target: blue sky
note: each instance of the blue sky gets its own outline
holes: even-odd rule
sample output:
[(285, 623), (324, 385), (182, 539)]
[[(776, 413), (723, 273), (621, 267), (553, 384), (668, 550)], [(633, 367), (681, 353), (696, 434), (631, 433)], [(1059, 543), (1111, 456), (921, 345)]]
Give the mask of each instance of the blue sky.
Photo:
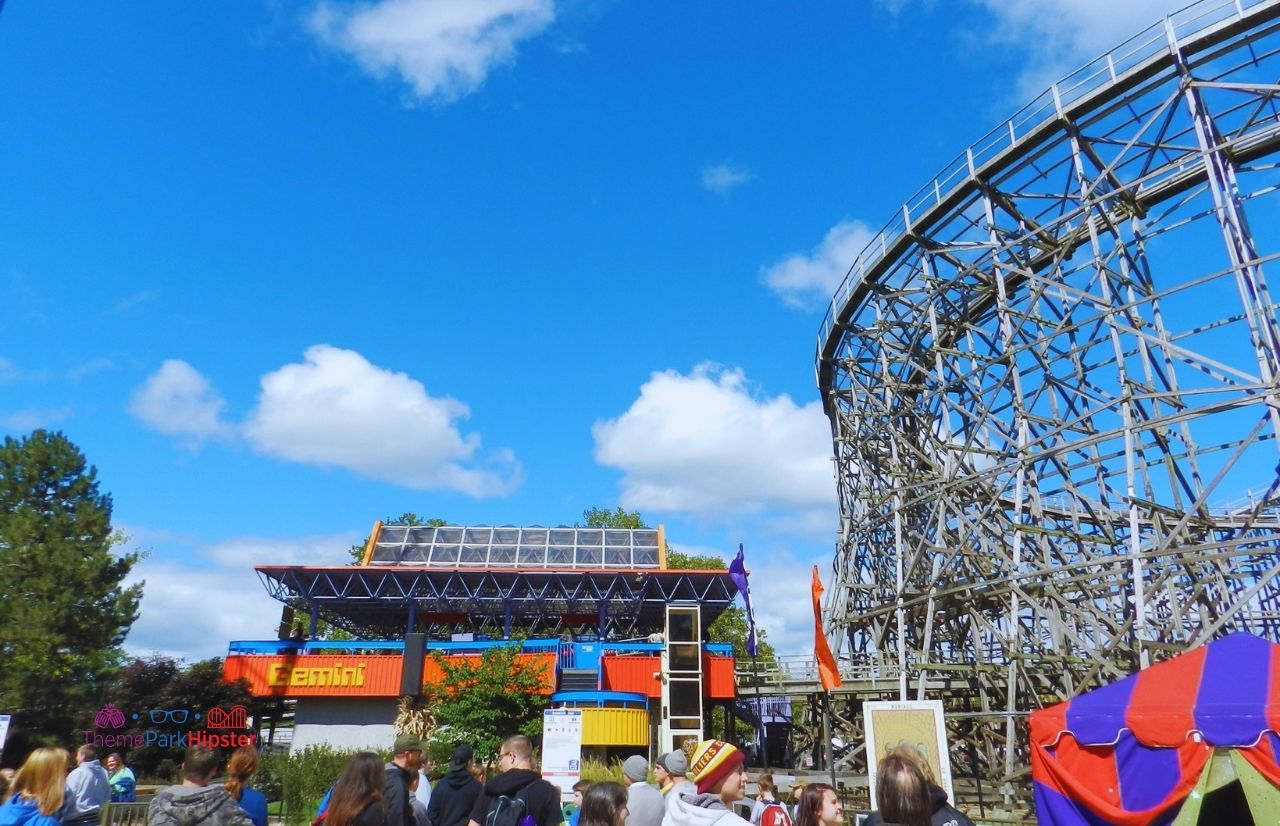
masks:
[(115, 502), (115, 521), (149, 557), (137, 567), (147, 590), (128, 648), (194, 657), (224, 653), (227, 639), (269, 637), (279, 614), (251, 573), (253, 563), (338, 563), (375, 520), (407, 510), (464, 524), (571, 524), (593, 505), (638, 509), (682, 550), (724, 554), (745, 543), (760, 620), (784, 654), (811, 652), (812, 618), (805, 601), (810, 564), (829, 574), (836, 524), (829, 432), (814, 386), (813, 353), (822, 307), (864, 243), (928, 177), (1047, 83), (1181, 4), (1146, 0), (1121, 7), (1096, 0), (883, 0), (855, 3), (642, 3), (533, 0), (387, 0), (314, 4), (253, 0), (220, 8), (196, 4), (79, 4), (9, 0), (0, 14), (0, 129), (6, 140), (0, 159), (0, 432), (20, 437), (36, 426), (61, 429), (84, 450)]

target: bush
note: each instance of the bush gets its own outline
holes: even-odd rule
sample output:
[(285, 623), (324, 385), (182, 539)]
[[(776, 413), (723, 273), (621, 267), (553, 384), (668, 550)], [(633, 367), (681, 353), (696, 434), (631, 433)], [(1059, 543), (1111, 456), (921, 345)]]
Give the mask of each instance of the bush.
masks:
[(284, 778), (288, 761), (288, 754), (281, 752), (264, 752), (259, 755), (259, 770), (251, 782), (252, 786), (263, 794), (270, 802), (278, 802), (283, 800)]
[[(316, 808), (327, 790), (336, 782), (347, 762), (357, 750), (338, 750), (326, 745), (313, 745), (287, 755), (276, 755), (264, 756), (263, 763), (271, 766), (269, 773), (273, 784), (278, 784), (285, 820), (287, 824), (307, 823), (314, 817)], [(260, 781), (265, 785), (266, 766), (260, 769)]]
[(621, 763), (615, 760), (612, 764), (592, 759), (584, 759), (581, 765), (580, 778), (592, 783), (607, 781), (623, 783), (623, 775)]

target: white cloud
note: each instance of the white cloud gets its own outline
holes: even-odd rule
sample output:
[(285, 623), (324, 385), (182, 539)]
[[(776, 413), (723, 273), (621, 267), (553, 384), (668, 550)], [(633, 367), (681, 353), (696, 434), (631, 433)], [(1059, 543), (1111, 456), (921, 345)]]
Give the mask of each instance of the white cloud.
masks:
[(731, 190), (753, 179), (755, 175), (748, 169), (727, 164), (720, 164), (703, 169), (701, 176), (701, 184), (705, 189), (723, 197), (727, 195)]
[(0, 382), (5, 382), (14, 380), (18, 378), (20, 373), (15, 364), (10, 360), (0, 356)]
[(233, 429), (221, 418), (225, 403), (213, 387), (209, 380), (184, 361), (171, 359), (165, 361), (155, 373), (148, 377), (134, 394), (130, 404), (130, 413), (145, 425), (166, 435), (183, 437), (194, 444), (204, 440), (229, 438)]
[(687, 376), (673, 371), (654, 373), (641, 388), (639, 396), (619, 417), (594, 423), (595, 461), (622, 470), (620, 505), (629, 509), (690, 514), (717, 521), (732, 514), (825, 511), (834, 519), (834, 489), (831, 440), (828, 423), (817, 400), (800, 407), (786, 395), (764, 397), (752, 389), (742, 371), (703, 364)]
[(1022, 97), (1029, 100), (1069, 73), (1155, 23), (1166, 15), (1187, 5), (1188, 0), (1128, 0), (1120, 4), (1112, 0), (976, 0), (995, 18), (997, 25), (991, 37), (999, 42), (1022, 46), (1028, 50), (1030, 61), (1019, 77), (1018, 87)]
[(351, 6), (322, 1), (307, 20), (311, 30), (319, 39), (352, 56), (365, 71), (380, 78), (396, 72), (408, 84), (418, 98), (453, 101), (477, 90), (494, 67), (514, 62), (517, 44), (542, 32), (556, 16), (552, 0), (380, 0)]
[(290, 364), (262, 377), (259, 400), (243, 426), (243, 434), (258, 452), (292, 461), (345, 468), (365, 476), (420, 490), (454, 490), (476, 497), (504, 495), (518, 488), (524, 479), (520, 463), (510, 451), (500, 450), (482, 454), (479, 434), (461, 434), (456, 423), (470, 415), (466, 405), (449, 397), (431, 397), (421, 383), (404, 374), (379, 368), (355, 352), (318, 344), (305, 351), (303, 364)]
[[(1016, 82), (1016, 106), (1029, 101), (1066, 75), (1157, 22), (1163, 17), (1188, 5), (1188, 0), (1041, 0), (967, 0), (969, 4), (985, 10), (994, 21), (994, 26), (984, 26), (979, 36), (984, 40), (1025, 51), (1028, 61)], [(880, 6), (895, 15), (905, 14), (913, 6), (932, 4), (932, 0), (880, 0)]]
[(801, 559), (790, 550), (763, 545), (760, 549), (746, 548), (746, 556), (756, 624), (768, 632), (768, 640), (780, 655), (812, 655), (814, 639), (814, 621), (810, 590), (810, 572), (812, 564), (818, 564), (825, 581), (829, 584), (830, 555), (813, 559)]
[(139, 306), (155, 300), (158, 297), (156, 292), (148, 289), (135, 292), (128, 296), (118, 301), (115, 305), (114, 309), (117, 314), (121, 314), (126, 313)]
[(104, 357), (98, 357), (72, 367), (67, 373), (67, 378), (74, 380), (78, 380), (97, 373), (116, 369), (116, 364), (112, 361)]
[(0, 418), (0, 428), (10, 431), (30, 431), (39, 428), (46, 428), (71, 417), (72, 407), (62, 407), (60, 408), (30, 408), (18, 410)]
[(255, 565), (339, 565), (351, 563), (348, 553), (351, 546), (364, 538), (355, 532), (341, 534), (310, 536), (284, 539), (251, 537), (239, 537), (214, 544), (204, 551), (203, 555), (221, 566), (233, 568), (251, 568)]
[(192, 661), (226, 654), (228, 641), (275, 639), (283, 605), (269, 596), (253, 567), (257, 565), (284, 564), (349, 565), (348, 548), (360, 538), (353, 533), (289, 538), (242, 537), (195, 549), (187, 546), (184, 561), (173, 560), (173, 545), (194, 545), (190, 537), (175, 537), (167, 532), (134, 527), (124, 527), (135, 545), (141, 536), (170, 546), (168, 558), (159, 558), (153, 552), (136, 564), (128, 584), (146, 580), (139, 614), (124, 645), (129, 653), (142, 656), (154, 652)]
[(125, 642), (125, 649), (133, 655), (144, 656), (154, 652), (181, 659), (194, 660), (226, 655), (228, 642), (232, 640), (274, 639), (281, 614), (281, 604), (270, 598), (252, 569), (203, 569), (167, 561), (145, 559), (136, 564), (131, 582), (146, 580), (140, 612)]
[(871, 241), (875, 234), (868, 226), (857, 220), (837, 224), (828, 231), (820, 244), (808, 254), (794, 254), (765, 269), (762, 278), (765, 284), (781, 297), (787, 305), (799, 308), (814, 308), (827, 304), (859, 255)]

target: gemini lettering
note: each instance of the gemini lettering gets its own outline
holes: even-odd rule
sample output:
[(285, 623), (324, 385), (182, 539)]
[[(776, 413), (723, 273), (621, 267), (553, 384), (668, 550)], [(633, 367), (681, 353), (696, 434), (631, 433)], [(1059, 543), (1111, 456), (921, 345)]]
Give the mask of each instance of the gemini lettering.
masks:
[(270, 686), (284, 686), (303, 687), (314, 686), (361, 687), (364, 683), (363, 671), (365, 667), (364, 663), (345, 667), (339, 662), (330, 667), (300, 667), (283, 664), (274, 664), (270, 666), (267, 683)]

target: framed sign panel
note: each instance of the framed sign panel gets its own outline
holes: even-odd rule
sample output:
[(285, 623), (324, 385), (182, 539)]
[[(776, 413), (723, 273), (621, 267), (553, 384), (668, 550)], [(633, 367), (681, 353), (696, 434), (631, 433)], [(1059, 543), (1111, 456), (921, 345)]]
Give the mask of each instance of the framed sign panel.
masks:
[(949, 799), (954, 800), (944, 717), (941, 700), (927, 701), (865, 701), (863, 706), (872, 808), (877, 808), (876, 793), (877, 769), (879, 762), (900, 746), (911, 746), (923, 755), (933, 775), (933, 782), (947, 792)]

